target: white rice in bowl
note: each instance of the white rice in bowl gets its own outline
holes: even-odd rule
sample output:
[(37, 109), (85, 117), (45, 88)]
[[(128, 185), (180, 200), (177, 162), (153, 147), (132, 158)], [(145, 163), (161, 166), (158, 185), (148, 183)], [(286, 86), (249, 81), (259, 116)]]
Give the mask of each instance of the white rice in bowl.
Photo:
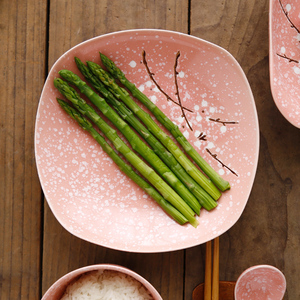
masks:
[(117, 271), (107, 270), (100, 270), (98, 271), (93, 271), (85, 273), (75, 281), (69, 284), (61, 300), (123, 300), (153, 300), (153, 297), (141, 283), (129, 275)]

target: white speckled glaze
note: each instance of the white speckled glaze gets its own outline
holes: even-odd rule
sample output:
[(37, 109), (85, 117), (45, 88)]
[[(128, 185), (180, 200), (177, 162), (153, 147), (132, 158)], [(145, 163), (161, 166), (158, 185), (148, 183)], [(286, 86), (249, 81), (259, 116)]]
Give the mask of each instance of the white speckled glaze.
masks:
[(281, 271), (276, 268), (272, 266), (266, 265), (258, 265), (249, 268), (242, 273), (238, 279), (236, 283), (235, 290), (235, 299), (238, 300), (282, 300), (285, 293), (286, 287), (286, 280), (284, 275)]
[[(259, 142), (259, 131), (257, 115), (253, 96), (247, 80), (241, 68), (234, 58), (225, 50), (215, 45), (195, 37), (171, 31), (145, 29), (117, 32), (97, 37), (78, 45), (67, 52), (53, 65), (42, 92), (37, 114), (35, 134), (35, 149), (38, 172), (43, 190), (52, 211), (60, 223), (70, 232), (76, 236), (96, 244), (115, 249), (136, 252), (159, 252), (176, 250), (190, 247), (206, 242), (225, 232), (239, 219), (247, 202), (255, 176), (258, 158)], [(216, 209), (210, 212), (202, 210), (197, 229), (189, 225), (180, 226), (165, 214), (155, 202), (121, 172), (88, 133), (84, 131), (64, 113), (56, 101), (56, 97), (61, 97), (53, 85), (53, 80), (61, 69), (69, 69), (79, 74), (73, 59), (77, 55), (82, 61), (91, 60), (100, 63), (99, 51), (110, 57), (144, 93), (174, 121), (178, 124), (185, 135), (207, 161), (226, 179), (231, 183), (231, 189), (223, 194)], [(181, 116), (179, 107), (167, 101), (150, 80), (142, 62), (142, 50), (146, 50), (148, 64), (162, 88), (174, 97), (175, 90), (173, 74), (173, 68), (176, 54), (179, 49), (181, 53), (178, 68), (178, 79), (183, 105), (193, 109), (195, 113), (186, 113), (193, 126), (193, 131), (189, 130)], [(239, 174), (236, 176), (226, 169), (207, 153), (206, 148), (218, 155), (219, 159)], [(211, 117), (240, 123), (226, 126), (207, 120)], [(203, 131), (207, 136), (207, 141), (199, 141), (196, 136)]]
[(85, 273), (93, 271), (108, 270), (123, 273), (127, 275), (132, 277), (140, 282), (152, 295), (154, 300), (162, 300), (162, 298), (155, 288), (144, 278), (130, 269), (118, 265), (110, 264), (98, 264), (96, 265), (92, 265), (80, 268), (73, 271), (65, 275), (55, 282), (46, 292), (43, 296), (41, 300), (59, 300), (63, 295), (68, 285), (79, 277)]
[[(270, 0), (269, 31), (269, 48), (270, 54), (269, 58), (270, 62), (270, 81), (272, 93), (275, 103), (281, 113), (290, 123), (299, 128), (300, 128), (300, 64), (298, 63), (289, 62), (288, 60), (278, 56), (278, 54), (285, 55), (290, 58), (300, 61), (300, 36), (294, 28), (292, 28), (281, 7), (279, 0)], [(295, 0), (291, 2), (284, 0), (281, 1), (286, 12), (287, 11), (290, 18), (295, 25), (300, 29), (300, 19), (299, 15), (300, 11), (300, 6), (299, 1)]]

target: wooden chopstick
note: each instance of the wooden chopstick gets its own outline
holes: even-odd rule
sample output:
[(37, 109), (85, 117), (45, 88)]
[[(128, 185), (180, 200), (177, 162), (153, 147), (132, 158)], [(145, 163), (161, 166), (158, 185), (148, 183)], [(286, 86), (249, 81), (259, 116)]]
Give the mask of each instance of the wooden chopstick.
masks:
[(212, 260), (212, 241), (208, 241), (206, 244), (206, 250), (205, 271), (204, 294), (204, 300), (219, 300), (219, 237), (218, 237), (214, 239), (213, 256), (213, 263)]
[(213, 265), (212, 284), (212, 300), (219, 300), (219, 237), (218, 237), (214, 239), (214, 243), (213, 260)]
[(211, 300), (212, 294), (212, 252), (211, 254), (212, 248), (212, 242), (210, 241), (209, 240), (206, 244), (206, 252), (205, 269), (205, 273), (204, 292), (204, 300)]

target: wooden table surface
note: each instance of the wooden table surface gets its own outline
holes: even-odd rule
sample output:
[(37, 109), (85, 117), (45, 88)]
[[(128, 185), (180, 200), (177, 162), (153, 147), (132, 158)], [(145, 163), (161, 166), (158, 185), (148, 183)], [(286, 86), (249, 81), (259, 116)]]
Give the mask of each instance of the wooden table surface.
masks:
[(133, 253), (112, 250), (83, 241), (69, 234), (56, 220), (44, 199), (35, 165), (34, 142), (35, 119), (41, 91), (50, 67), (66, 50), (87, 39), (110, 32), (136, 28), (156, 28), (178, 31), (208, 40), (228, 50), (241, 65), (251, 85), (257, 107), (260, 127), (260, 154), (256, 178), (246, 209), (236, 224), (220, 237), (220, 280), (236, 280), (243, 270), (257, 264), (269, 264), (277, 267), (285, 274), (287, 281), (286, 299), (295, 300), (300, 298), (300, 130), (294, 127), (281, 115), (272, 98), (269, 81), (268, 33), (269, 0), (169, 0), (165, 1), (143, 0), (89, 0), (47, 0), (1, 0), (0, 5), (0, 42), (1, 63), (0, 82), (1, 100), (0, 119), (1, 124), (0, 150), (0, 299), (39, 299), (56, 280), (66, 273), (79, 267), (99, 263), (113, 263), (125, 266), (141, 274), (156, 287), (165, 300), (191, 299), (193, 289), (204, 280), (204, 266), (205, 244), (179, 251), (153, 254)]

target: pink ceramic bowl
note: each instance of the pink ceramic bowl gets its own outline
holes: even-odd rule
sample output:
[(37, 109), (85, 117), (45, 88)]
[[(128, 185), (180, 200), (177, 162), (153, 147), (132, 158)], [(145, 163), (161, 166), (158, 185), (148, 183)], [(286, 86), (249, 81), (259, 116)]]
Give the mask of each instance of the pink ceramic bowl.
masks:
[(284, 275), (281, 271), (274, 267), (269, 265), (258, 265), (249, 268), (242, 273), (238, 279), (236, 283), (235, 290), (235, 299), (238, 300), (282, 300), (285, 293), (286, 287), (286, 280)]
[(153, 297), (154, 300), (162, 300), (162, 298), (155, 288), (145, 279), (141, 276), (133, 271), (127, 268), (118, 265), (108, 264), (96, 264), (98, 265), (93, 265), (80, 268), (73, 271), (65, 275), (55, 282), (47, 291), (42, 298), (42, 300), (59, 300), (63, 295), (68, 285), (74, 280), (80, 276), (87, 272), (101, 270), (108, 270), (115, 271), (123, 273), (132, 277), (141, 283), (150, 293)]

